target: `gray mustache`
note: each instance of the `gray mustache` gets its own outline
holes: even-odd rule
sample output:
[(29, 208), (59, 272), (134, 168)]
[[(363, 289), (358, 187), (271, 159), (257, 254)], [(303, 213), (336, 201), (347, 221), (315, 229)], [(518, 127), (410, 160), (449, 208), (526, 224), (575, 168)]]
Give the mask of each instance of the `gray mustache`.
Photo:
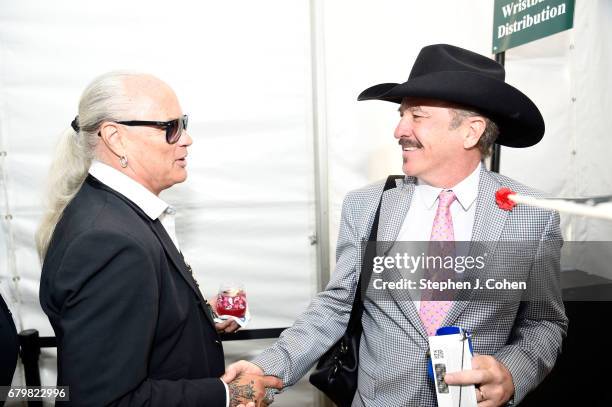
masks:
[(398, 142), (398, 144), (402, 146), (402, 148), (411, 147), (421, 148), (422, 147), (421, 143), (417, 140), (414, 140), (405, 138), (401, 138)]

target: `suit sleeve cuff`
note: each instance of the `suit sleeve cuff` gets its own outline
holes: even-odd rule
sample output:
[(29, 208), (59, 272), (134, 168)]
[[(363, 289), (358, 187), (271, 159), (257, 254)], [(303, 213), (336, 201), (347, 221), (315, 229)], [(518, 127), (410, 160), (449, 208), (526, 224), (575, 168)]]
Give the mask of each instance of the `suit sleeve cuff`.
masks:
[(226, 407), (230, 407), (230, 403), (229, 390), (228, 386), (222, 379), (221, 381), (224, 386), (226, 394)]
[(501, 349), (494, 357), (507, 368), (511, 375), (514, 386), (514, 393), (511, 399), (512, 405), (519, 404), (533, 386), (530, 381), (534, 379), (533, 374), (533, 365), (529, 357), (520, 351), (516, 346), (510, 345)]

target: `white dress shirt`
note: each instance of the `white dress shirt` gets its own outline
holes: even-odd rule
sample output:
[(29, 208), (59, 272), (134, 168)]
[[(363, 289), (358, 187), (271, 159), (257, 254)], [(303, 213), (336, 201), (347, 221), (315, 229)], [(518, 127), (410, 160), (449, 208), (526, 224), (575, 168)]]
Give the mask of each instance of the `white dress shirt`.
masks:
[[(411, 242), (424, 241), (429, 241), (434, 220), (438, 205), (438, 197), (441, 191), (446, 190), (453, 191), (457, 198), (450, 206), (455, 241), (471, 241), (472, 232), (475, 216), (476, 201), (482, 163), (479, 163), (472, 173), (452, 188), (446, 189), (434, 187), (419, 179), (417, 181), (409, 209), (398, 234), (397, 241)], [(414, 301), (417, 311), (420, 306), (420, 301)]]
[(10, 285), (9, 278), (4, 278), (0, 277), (0, 295), (4, 300), (10, 313), (14, 323), (17, 330), (21, 327), (17, 323), (17, 317), (16, 309), (13, 304), (14, 302), (14, 297)]
[(101, 162), (94, 160), (90, 166), (89, 173), (103, 183), (127, 198), (135, 204), (152, 220), (159, 219), (166, 231), (178, 250), (180, 251), (175, 229), (175, 218), (176, 210), (135, 180), (110, 166)]
[[(135, 180), (110, 166), (101, 162), (94, 160), (90, 166), (89, 173), (101, 182), (127, 198), (135, 204), (152, 220), (159, 219), (164, 228), (172, 240), (178, 250), (180, 250), (175, 228), (175, 220), (176, 210)], [(229, 407), (229, 390), (227, 384), (222, 381), (226, 390), (226, 406)]]

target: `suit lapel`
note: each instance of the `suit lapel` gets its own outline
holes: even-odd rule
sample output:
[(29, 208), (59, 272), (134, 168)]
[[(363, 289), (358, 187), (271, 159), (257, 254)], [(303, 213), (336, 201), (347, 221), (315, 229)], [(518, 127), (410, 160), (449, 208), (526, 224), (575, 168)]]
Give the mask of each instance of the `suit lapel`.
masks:
[(179, 252), (159, 220), (156, 220), (151, 222), (152, 229), (161, 243), (167, 256), (169, 257), (181, 276), (200, 300), (204, 313), (211, 324), (214, 326), (214, 321), (209, 308), (208, 303), (203, 297), (201, 291), (184, 260), (183, 256)]
[(96, 188), (101, 188), (115, 195), (123, 201), (135, 211), (144, 221), (148, 223), (154, 233), (161, 244), (168, 258), (169, 257), (181, 276), (198, 297), (201, 303), (203, 311), (207, 318), (214, 327), (214, 321), (209, 308), (208, 303), (203, 297), (183, 258), (170, 238), (159, 220), (152, 221), (136, 204), (121, 194), (89, 174), (85, 181)]
[(392, 246), (392, 244), (396, 239), (400, 230), (409, 208), (414, 191), (414, 185), (413, 178), (407, 177), (407, 181), (400, 179), (396, 180), (397, 187), (390, 189), (383, 194), (382, 199), (379, 226), (378, 228), (377, 241), (389, 243), (389, 247), (385, 251)]
[[(397, 187), (389, 190), (384, 193), (382, 198), (380, 218), (378, 232), (378, 239), (377, 255), (383, 255), (389, 252), (397, 238), (410, 207), (415, 189), (416, 179), (412, 177), (408, 177), (403, 180), (397, 180)], [(407, 319), (424, 338), (427, 338), (427, 334), (418, 314), (418, 312), (408, 292), (403, 290), (390, 290), (391, 296)], [(393, 269), (389, 271), (388, 281), (397, 281), (404, 277), (398, 270)]]
[(475, 218), (472, 235), (472, 241), (486, 241), (497, 242), (501, 235), (509, 212), (498, 207), (495, 201), (495, 193), (501, 186), (498, 181), (493, 178), (488, 170), (483, 167), (481, 170), (480, 177)]
[[(482, 245), (475, 245), (474, 243), (483, 243), (487, 253), (487, 257), (491, 258), (503, 231), (509, 212), (498, 207), (495, 201), (495, 193), (501, 186), (497, 180), (492, 177), (490, 173), (483, 165), (481, 170), (476, 205), (476, 210), (472, 234), (470, 249), (470, 255), (475, 256), (482, 254)], [(457, 298), (443, 322), (442, 326), (449, 326), (454, 324), (471, 299), (474, 294), (475, 290), (461, 290)], [(477, 275), (467, 276), (472, 282)]]

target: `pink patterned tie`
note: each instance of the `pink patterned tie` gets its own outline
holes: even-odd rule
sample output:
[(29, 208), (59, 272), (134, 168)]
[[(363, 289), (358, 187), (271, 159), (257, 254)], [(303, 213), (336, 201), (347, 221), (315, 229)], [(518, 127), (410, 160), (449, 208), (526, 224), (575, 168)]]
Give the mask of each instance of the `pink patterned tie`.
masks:
[[(454, 242), (454, 235), (452, 219), (450, 211), (450, 205), (457, 199), (453, 191), (441, 191), (439, 197), (438, 208), (434, 219), (430, 238), (430, 242)], [(428, 335), (433, 336), (451, 307), (453, 301), (435, 300), (429, 300), (435, 297), (430, 291), (422, 291), (419, 314)], [(431, 250), (434, 245), (430, 243), (430, 256), (432, 255), (431, 251), (435, 251), (436, 256), (454, 255), (454, 244), (444, 243), (441, 250)], [(431, 280), (433, 275), (426, 273), (425, 277)], [(440, 280), (440, 275), (435, 275), (433, 279)]]

